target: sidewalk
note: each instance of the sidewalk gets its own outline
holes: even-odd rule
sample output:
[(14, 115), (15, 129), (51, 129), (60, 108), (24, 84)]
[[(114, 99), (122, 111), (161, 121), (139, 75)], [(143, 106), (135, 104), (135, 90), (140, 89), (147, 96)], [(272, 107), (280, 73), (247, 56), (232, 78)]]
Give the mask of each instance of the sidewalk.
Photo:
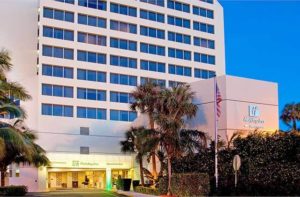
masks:
[(119, 193), (117, 194), (125, 195), (131, 197), (156, 197), (158, 196), (143, 194), (131, 191), (123, 191), (119, 190), (115, 192)]

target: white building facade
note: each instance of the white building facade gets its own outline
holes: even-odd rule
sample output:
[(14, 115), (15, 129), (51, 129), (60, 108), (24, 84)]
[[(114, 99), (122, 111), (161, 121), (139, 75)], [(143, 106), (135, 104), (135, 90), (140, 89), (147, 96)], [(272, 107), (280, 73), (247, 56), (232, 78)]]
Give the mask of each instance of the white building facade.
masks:
[[(39, 138), (38, 142), (47, 152), (51, 163), (51, 167), (36, 169), (29, 166), (12, 167), (8, 184), (27, 184), (30, 191), (43, 191), (60, 188), (81, 188), (85, 187), (110, 189), (118, 176), (138, 179), (136, 167), (133, 155), (125, 155), (121, 153), (119, 143), (124, 138), (124, 133), (136, 118), (138, 114), (129, 110), (129, 105), (132, 100), (130, 93), (136, 86), (150, 80), (164, 87), (171, 87), (179, 83), (189, 83), (225, 74), (224, 30), (223, 23), (223, 10), (220, 4), (214, 0), (70, 0), (1, 0), (0, 5), (0, 25), (4, 28), (0, 32), (0, 46), (10, 50), (15, 68), (10, 74), (10, 78), (23, 84), (33, 98), (30, 102), (20, 103), (28, 112), (27, 125), (36, 131)], [(88, 185), (81, 184), (89, 178)]]

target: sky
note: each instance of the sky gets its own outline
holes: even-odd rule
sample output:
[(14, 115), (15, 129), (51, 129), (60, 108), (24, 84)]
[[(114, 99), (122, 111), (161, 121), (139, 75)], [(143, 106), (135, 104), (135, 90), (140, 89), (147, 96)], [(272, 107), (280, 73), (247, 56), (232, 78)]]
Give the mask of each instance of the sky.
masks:
[[(225, 31), (225, 39), (227, 74), (232, 75), (269, 81), (278, 83), (279, 87), (279, 111), (280, 113), (286, 103), (296, 102), (300, 102), (300, 0), (219, 0), (224, 9)], [(281, 121), (280, 128), (286, 131), (286, 127)]]

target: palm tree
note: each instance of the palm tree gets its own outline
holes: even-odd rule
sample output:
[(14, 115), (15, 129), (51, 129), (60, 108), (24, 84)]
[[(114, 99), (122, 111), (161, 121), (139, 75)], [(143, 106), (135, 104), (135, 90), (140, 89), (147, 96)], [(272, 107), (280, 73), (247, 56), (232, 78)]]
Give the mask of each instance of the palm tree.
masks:
[[(134, 98), (134, 102), (131, 104), (130, 108), (135, 111), (138, 110), (143, 114), (147, 114), (149, 121), (149, 128), (153, 130), (155, 126), (154, 119), (153, 115), (156, 109), (156, 104), (159, 93), (161, 89), (160, 87), (153, 83), (146, 83), (146, 84), (139, 86), (131, 93), (133, 98)], [(155, 179), (157, 178), (157, 174), (156, 159), (155, 151), (152, 151), (151, 155), (152, 161), (152, 173)]]
[(13, 163), (17, 163), (17, 164), (26, 162), (35, 166), (35, 167), (46, 166), (50, 164), (45, 152), (40, 146), (35, 143), (35, 141), (37, 138), (33, 131), (29, 130), (23, 126), (22, 121), (18, 120), (14, 124), (10, 125), (10, 124), (1, 123), (0, 132), (0, 137), (4, 143), (4, 150), (5, 150), (4, 154), (0, 160), (1, 183), (1, 187), (5, 185), (5, 175), (7, 170), (7, 166), (11, 165)]
[(143, 127), (138, 127), (140, 128), (130, 128), (125, 134), (125, 140), (120, 142), (121, 147), (121, 151), (124, 153), (136, 153), (136, 159), (139, 164), (140, 172), (141, 184), (144, 185), (144, 181), (143, 164), (143, 158), (149, 151), (150, 150), (146, 150), (145, 146), (143, 145), (144, 141), (144, 135), (147, 130)]
[(185, 119), (189, 119), (193, 118), (196, 114), (198, 107), (194, 104), (192, 102), (194, 95), (189, 85), (182, 84), (171, 89), (165, 89), (161, 91), (159, 97), (159, 101), (157, 105), (157, 110), (154, 115), (154, 119), (159, 128), (159, 139), (161, 139), (161, 146), (163, 146), (165, 151), (166, 151), (168, 164), (168, 195), (171, 195), (171, 160), (176, 157), (180, 156), (182, 152), (182, 147), (180, 143), (180, 131), (184, 125)]
[(292, 128), (293, 131), (297, 131), (297, 121), (299, 121), (300, 119), (300, 103), (293, 103), (289, 104), (286, 104), (282, 112), (281, 117), (280, 117), (283, 122), (287, 125)]

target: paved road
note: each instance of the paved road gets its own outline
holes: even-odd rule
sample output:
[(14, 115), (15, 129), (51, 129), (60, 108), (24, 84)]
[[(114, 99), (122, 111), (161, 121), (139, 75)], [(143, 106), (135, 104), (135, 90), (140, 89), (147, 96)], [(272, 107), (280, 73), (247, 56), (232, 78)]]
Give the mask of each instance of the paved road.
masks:
[(53, 197), (51, 196), (60, 197), (125, 197), (125, 195), (121, 195), (114, 192), (105, 191), (101, 190), (96, 190), (98, 191), (59, 191), (43, 193), (31, 193), (26, 196), (33, 197)]

